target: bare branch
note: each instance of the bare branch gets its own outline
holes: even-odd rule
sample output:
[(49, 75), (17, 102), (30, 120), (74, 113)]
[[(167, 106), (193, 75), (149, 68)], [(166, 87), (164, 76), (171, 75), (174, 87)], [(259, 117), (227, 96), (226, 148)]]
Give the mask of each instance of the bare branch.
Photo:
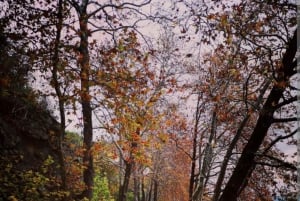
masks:
[(296, 117), (292, 117), (290, 118), (283, 118), (279, 119), (273, 118), (272, 123), (283, 123), (296, 121), (299, 119)]
[(284, 100), (284, 101), (280, 103), (275, 106), (275, 109), (279, 109), (281, 107), (285, 105), (287, 105), (295, 101), (297, 101), (297, 96), (295, 96), (290, 98), (286, 100)]
[(272, 167), (282, 167), (287, 168), (293, 170), (297, 170), (297, 168), (294, 164), (287, 162), (284, 161), (280, 159), (273, 156), (266, 155), (260, 154), (256, 154), (256, 156), (258, 156), (262, 158), (264, 157), (269, 159), (275, 162), (275, 164), (264, 162), (257, 161), (255, 162), (256, 164), (265, 165)]
[(125, 6), (140, 7), (144, 6), (150, 3), (152, 1), (150, 0), (147, 1), (140, 4), (136, 4), (127, 2), (125, 2), (119, 5), (113, 4), (106, 4), (102, 5), (96, 1), (93, 1), (89, 3), (92, 4), (96, 4), (94, 5), (99, 6), (99, 8), (92, 12), (88, 14), (88, 18), (94, 15), (101, 10), (105, 10), (103, 9), (111, 7), (110, 8), (120, 9), (124, 9)]
[(270, 144), (263, 152), (263, 154), (267, 153), (272, 147), (273, 146), (279, 141), (282, 140), (286, 139), (291, 137), (297, 133), (298, 129), (295, 129), (293, 132), (288, 135), (282, 136), (282, 135), (278, 137), (270, 143)]

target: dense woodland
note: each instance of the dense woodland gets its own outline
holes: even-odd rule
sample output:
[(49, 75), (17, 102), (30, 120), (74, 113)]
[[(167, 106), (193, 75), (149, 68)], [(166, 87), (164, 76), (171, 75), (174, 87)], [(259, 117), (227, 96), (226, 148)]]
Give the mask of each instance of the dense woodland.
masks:
[(297, 12), (296, 0), (199, 0), (171, 0), (167, 1), (149, 0), (130, 1), (120, 0), (1, 0), (0, 5), (0, 134), (1, 143), (0, 200), (22, 201), (42, 200), (141, 201), (253, 201), (296, 200), (297, 167), (296, 156), (297, 110), (296, 106), (298, 89), (296, 63), (297, 41)]

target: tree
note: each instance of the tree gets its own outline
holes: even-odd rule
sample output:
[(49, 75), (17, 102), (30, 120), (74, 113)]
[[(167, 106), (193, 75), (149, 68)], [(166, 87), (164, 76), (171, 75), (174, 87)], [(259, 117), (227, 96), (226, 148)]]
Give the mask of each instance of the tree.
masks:
[[(275, 84), (272, 89), (262, 109), (256, 125), (250, 138), (247, 144), (243, 150), (242, 154), (237, 165), (220, 198), (220, 200), (235, 200), (241, 192), (245, 186), (247, 179), (251, 174), (255, 166), (254, 159), (255, 161), (255, 156), (266, 135), (269, 128), (274, 121), (274, 117), (273, 116), (276, 110), (280, 100), (286, 87), (276, 84)], [(287, 83), (290, 78), (296, 73), (296, 63), (294, 60), (297, 49), (296, 32), (290, 42), (289, 40), (288, 48), (282, 60), (282, 67), (278, 71), (279, 76), (277, 79), (279, 84), (280, 82)]]
[[(7, 59), (0, 58), (1, 72), (1, 94), (6, 94), (8, 89), (15, 88), (14, 93), (20, 93), (28, 87), (20, 86), (28, 80), (41, 85), (32, 96), (56, 98), (61, 126), (52, 145), (59, 153), (60, 177), (59, 184), (63, 190), (72, 193), (64, 199), (93, 199), (93, 182), (97, 181), (118, 200), (134, 199), (139, 201), (172, 200), (172, 193), (184, 201), (248, 199), (270, 200), (273, 193), (278, 193), (276, 182), (281, 179), (280, 183), (290, 190), (295, 186), (295, 163), (278, 148), (278, 144), (295, 145), (296, 97), (297, 88), (295, 84), (298, 77), (296, 70), (296, 6), (286, 0), (270, 1), (265, 2), (242, 0), (238, 2), (212, 1), (199, 2), (187, 1), (156, 2), (146, 1), (118, 1), (60, 0), (52, 2), (14, 1), (8, 0), (1, 3), (0, 39), (3, 47), (0, 51)], [(78, 114), (83, 131), (83, 144), (82, 149), (67, 143), (69, 139), (65, 131), (70, 116)], [(157, 43), (147, 39), (137, 27), (150, 19), (161, 23), (164, 30)], [(110, 171), (105, 167), (108, 160), (117, 176), (104, 175)], [(101, 141), (95, 142), (95, 132)], [(105, 161), (95, 157), (106, 157)], [(98, 176), (94, 178), (95, 168)], [(78, 161), (72, 161), (72, 155)], [(270, 175), (277, 175), (273, 180)], [(81, 180), (86, 184), (84, 189)], [(154, 14), (149, 16), (154, 8)]]
[(59, 83), (58, 70), (60, 62), (59, 56), (59, 49), (61, 42), (62, 27), (64, 18), (63, 19), (64, 4), (62, 0), (59, 0), (57, 4), (58, 11), (57, 12), (56, 33), (53, 50), (52, 67), (51, 71), (52, 73), (52, 80), (51, 80), (55, 90), (58, 100), (60, 119), (60, 132), (57, 137), (58, 139), (58, 148), (60, 165), (61, 171), (62, 189), (67, 192), (69, 189), (68, 190), (67, 180), (67, 176), (65, 164), (65, 159), (63, 149), (63, 142), (65, 135), (66, 124), (65, 109), (65, 99), (64, 94), (61, 89), (61, 84)]
[(94, 177), (94, 181), (95, 185), (93, 193), (94, 193), (93, 198), (94, 201), (98, 201), (100, 200), (107, 201), (114, 200), (111, 197), (109, 187), (108, 181), (107, 177), (103, 176), (102, 177), (99, 173)]
[(124, 37), (119, 40), (116, 47), (108, 48), (106, 51), (102, 50), (102, 55), (101, 60), (102, 66), (98, 69), (96, 74), (95, 83), (102, 88), (102, 92), (105, 96), (103, 101), (99, 102), (104, 102), (105, 106), (110, 114), (111, 118), (106, 127), (107, 131), (115, 145), (120, 159), (120, 187), (118, 200), (125, 200), (129, 187), (130, 178), (134, 172), (138, 169), (139, 165), (147, 164), (148, 158), (146, 151), (147, 146), (151, 143), (149, 135), (156, 135), (158, 122), (160, 118), (161, 112), (155, 111), (155, 107), (161, 95), (161, 86), (160, 81), (156, 77), (155, 72), (148, 63), (148, 59), (152, 53), (150, 52), (143, 53), (140, 48), (135, 32), (128, 33), (125, 29)]
[[(201, 95), (201, 102), (205, 103), (207, 109), (214, 101), (221, 109), (217, 110), (217, 146), (213, 152), (226, 158), (219, 157), (221, 166), (214, 165), (212, 169), (220, 168), (221, 172), (214, 171), (217, 183), (213, 183), (210, 188), (215, 189), (213, 200), (217, 200), (231, 173), (230, 169), (234, 168), (242, 151), (251, 135), (251, 129), (255, 128), (256, 121), (259, 115), (273, 84), (277, 82), (282, 57), (277, 56), (283, 53), (295, 28), (295, 5), (285, 1), (259, 2), (252, 2), (246, 1), (227, 3), (221, 1), (209, 2), (204, 4), (185, 1), (183, 3), (190, 12), (193, 20), (192, 24), (196, 26), (196, 31), (201, 31), (199, 44), (214, 47), (214, 54), (202, 56), (204, 51), (200, 51), (200, 56), (211, 63), (206, 65), (202, 63), (199, 82), (194, 89)], [(295, 111), (293, 86), (287, 87), (280, 100), (284, 102), (273, 115), (277, 118), (289, 109)], [(279, 150), (272, 146), (277, 142), (276, 131), (280, 126), (273, 123), (271, 127), (276, 129), (275, 134), (270, 131), (262, 143), (259, 153), (271, 145), (273, 151), (268, 153), (278, 159)], [(259, 164), (259, 168), (275, 163), (272, 167), (287, 166), (292, 165), (284, 163), (282, 156), (279, 163), (274, 160), (267, 164), (262, 162), (263, 158), (258, 157), (266, 154), (256, 154), (254, 164)], [(291, 124), (282, 126), (286, 129), (286, 138), (294, 136), (293, 132), (288, 131), (295, 125)], [(288, 113), (284, 121), (294, 121), (293, 111)], [(195, 174), (194, 169), (201, 166), (192, 162), (192, 168), (191, 179)], [(185, 38), (190, 33), (185, 23), (181, 25), (186, 29), (183, 34)], [(192, 178), (190, 184), (190, 196), (194, 187)], [(294, 82), (295, 76), (291, 76), (290, 82)], [(197, 110), (203, 105), (197, 102)], [(195, 150), (193, 160), (198, 159)], [(281, 170), (277, 168), (277, 173), (281, 175)], [(223, 11), (212, 8), (221, 7)], [(254, 190), (256, 184), (251, 183)], [(254, 174), (261, 174), (256, 170)], [(191, 31), (195, 31), (190, 25)], [(260, 185), (258, 179), (256, 185)], [(195, 144), (201, 143), (196, 140)]]
[[(101, 4), (97, 2), (85, 0), (80, 2), (69, 0), (68, 2), (74, 9), (77, 15), (79, 30), (75, 32), (79, 38), (79, 42), (78, 47), (75, 47), (77, 56), (77, 61), (80, 71), (80, 88), (79, 93), (82, 112), (83, 124), (84, 148), (85, 150), (83, 158), (83, 162), (86, 166), (83, 172), (83, 178), (86, 185), (86, 189), (81, 196), (91, 199), (92, 195), (93, 177), (94, 173), (92, 150), (93, 131), (92, 108), (92, 95), (90, 90), (91, 85), (92, 69), (90, 61), (91, 57), (91, 52), (92, 45), (89, 40), (90, 36), (100, 31), (110, 33), (113, 37), (117, 31), (126, 28), (135, 28), (135, 21), (130, 25), (122, 25), (122, 23), (118, 23), (118, 19), (115, 15), (119, 13), (125, 16), (130, 12), (136, 12), (135, 8), (138, 8), (148, 4), (150, 2), (146, 1), (138, 4), (128, 2), (120, 3), (105, 3)], [(87, 10), (91, 7), (92, 11)], [(99, 21), (100, 25), (96, 25)], [(69, 27), (69, 29), (73, 29), (73, 27)]]
[[(267, 132), (279, 110), (284, 105), (292, 104), (295, 100), (294, 96), (287, 95), (291, 89), (284, 84), (288, 80), (292, 80), (295, 73), (295, 66), (294, 55), (296, 47), (296, 43), (295, 38), (291, 39), (293, 28), (288, 27), (294, 27), (295, 6), (286, 2), (270, 2), (266, 3), (258, 2), (254, 2), (250, 5), (245, 1), (231, 5), (226, 5), (221, 2), (219, 6), (222, 6), (224, 10), (229, 9), (232, 7), (234, 11), (232, 15), (227, 12), (214, 12), (208, 15), (209, 20), (219, 19), (217, 25), (223, 34), (225, 42), (225, 46), (230, 45), (237, 54), (226, 60), (234, 64), (235, 59), (240, 59), (239, 63), (252, 70), (255, 74), (249, 74), (244, 85), (244, 98), (246, 94), (245, 104), (247, 112), (236, 133), (230, 145), (224, 160), (215, 190), (214, 200), (218, 199), (226, 168), (228, 160), (232, 155), (233, 145), (237, 145), (242, 142), (241, 133), (246, 131), (245, 125), (249, 124), (250, 117), (253, 118), (253, 111), (258, 109), (259, 115), (256, 125), (253, 124), (254, 131), (245, 138), (249, 140), (244, 143), (241, 147), (243, 151), (240, 159), (231, 178), (227, 184), (220, 199), (223, 200), (235, 200), (244, 188), (251, 173), (254, 169), (259, 154), (256, 153), (261, 145), (265, 146), (266, 141), (272, 140), (272, 135), (265, 139)], [(265, 12), (255, 21), (245, 21), (240, 17), (241, 12), (245, 16), (251, 16), (258, 12), (257, 9)], [(249, 83), (253, 80), (257, 80), (256, 83), (264, 83), (260, 89), (262, 93), (260, 94), (254, 91), (250, 92), (252, 85)], [(276, 51), (282, 51), (286, 46), (290, 47), (282, 58), (276, 56)], [(232, 68), (228, 70), (234, 75), (246, 75), (239, 69)], [(253, 105), (253, 98), (249, 95), (254, 93), (258, 94), (255, 99), (257, 103)], [(253, 79), (256, 75), (266, 77), (267, 79)], [(263, 93), (268, 92), (271, 93), (265, 101)], [(296, 119), (292, 117), (285, 120), (292, 121)], [(199, 24), (203, 22), (201, 20), (202, 16), (199, 15)], [(253, 168), (246, 170), (247, 164)], [(217, 50), (223, 49), (224, 45), (221, 45)], [(251, 63), (250, 57), (256, 61)], [(283, 103), (276, 106), (279, 101)], [(268, 87), (273, 84), (273, 89)], [(270, 78), (275, 82), (269, 82)], [(258, 131), (256, 138), (254, 133)], [(286, 121), (282, 119), (277, 122)], [(254, 108), (249, 110), (249, 106)], [(244, 171), (244, 176), (240, 175)], [(259, 106), (264, 103), (263, 107)], [(277, 21), (278, 17), (281, 21)], [(284, 32), (280, 31), (284, 28)], [(258, 130), (257, 126), (261, 127)], [(284, 86), (277, 86), (282, 84)]]
[[(277, 35), (280, 41), (289, 46), (282, 58), (277, 58), (280, 59), (278, 68), (275, 67), (277, 62), (272, 55), (276, 52), (272, 52), (274, 47), (266, 42), (267, 51), (269, 51), (269, 65), (274, 67), (271, 71), (275, 79), (275, 83), (270, 91), (269, 95), (260, 111), (258, 119), (253, 131), (248, 140), (247, 144), (244, 148), (238, 163), (220, 198), (220, 200), (232, 200), (237, 199), (238, 196), (242, 191), (246, 184), (249, 177), (255, 166), (255, 157), (257, 157), (256, 153), (261, 145), (262, 145), (269, 128), (273, 123), (274, 115), (279, 108), (275, 106), (278, 102), (286, 97), (285, 92), (289, 87), (287, 86), (278, 86), (278, 83), (285, 83), (296, 73), (295, 68), (295, 63), (294, 58), (296, 50), (296, 45), (295, 32), (293, 37), (289, 38), (291, 29), (286, 29), (287, 40), (282, 39)], [(260, 46), (255, 41), (262, 40), (266, 37), (272, 37), (272, 34), (267, 31), (264, 36), (262, 33), (263, 31), (262, 26), (269, 26), (273, 27), (273, 33), (277, 31), (280, 32), (279, 27), (285, 27), (292, 21), (286, 21), (282, 24), (276, 20), (276, 15), (271, 9), (272, 14), (269, 14), (269, 21), (277, 22), (276, 26), (262, 23), (253, 24), (258, 28), (251, 32), (250, 32), (248, 40), (251, 41), (249, 45), (253, 45), (260, 49)], [(268, 9), (271, 5), (275, 11), (279, 6), (281, 10), (283, 5), (283, 16), (288, 16), (293, 20), (293, 10), (288, 11), (291, 5), (275, 3), (266, 4), (258, 3), (251, 8), (259, 8), (257, 7)], [(247, 9), (248, 7), (243, 4), (239, 5), (236, 5), (236, 8)], [(279, 104), (280, 106), (293, 102), (293, 97), (288, 102)], [(241, 37), (247, 40), (248, 35), (241, 33)], [(263, 50), (260, 54), (266, 55)], [(291, 22), (291, 27), (294, 25)], [(289, 12), (292, 14), (285, 14)], [(249, 12), (252, 13), (253, 9)], [(288, 18), (282, 17), (286, 19)], [(242, 175), (244, 171), (244, 175)]]

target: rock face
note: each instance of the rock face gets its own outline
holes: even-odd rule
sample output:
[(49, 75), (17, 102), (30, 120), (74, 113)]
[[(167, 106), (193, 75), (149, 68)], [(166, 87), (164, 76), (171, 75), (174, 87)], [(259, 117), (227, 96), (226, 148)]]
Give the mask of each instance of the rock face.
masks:
[(41, 108), (35, 101), (30, 101), (31, 98), (8, 95), (0, 95), (0, 152), (2, 157), (9, 157), (11, 155), (17, 155), (22, 156), (22, 160), (18, 164), (16, 168), (22, 170), (31, 169), (33, 170), (39, 167), (49, 155), (56, 159), (55, 136), (59, 131), (59, 125), (56, 121), (45, 108)]
[(0, 201), (9, 200), (43, 200), (48, 201), (61, 200), (63, 195), (60, 189), (60, 177), (57, 146), (56, 141), (56, 136), (59, 132), (59, 124), (50, 114), (46, 109), (41, 107), (37, 102), (31, 92), (27, 92), (17, 95), (10, 92), (5, 93), (0, 88)]

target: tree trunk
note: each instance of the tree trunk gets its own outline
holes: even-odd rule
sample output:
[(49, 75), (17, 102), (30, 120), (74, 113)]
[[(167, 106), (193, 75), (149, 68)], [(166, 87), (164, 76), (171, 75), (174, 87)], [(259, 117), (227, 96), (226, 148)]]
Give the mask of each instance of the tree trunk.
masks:
[(156, 179), (154, 182), (154, 184), (153, 197), (153, 201), (158, 201), (158, 183)]
[[(58, 80), (58, 76), (59, 54), (59, 49), (63, 19), (63, 14), (62, 16), (63, 8), (63, 4), (62, 0), (59, 0), (58, 3), (57, 21), (56, 28), (56, 37), (54, 43), (53, 61), (52, 66), (52, 81), (58, 100), (59, 110), (61, 123), (60, 121), (60, 132), (57, 137), (59, 162), (61, 175), (62, 187), (63, 191), (68, 191), (67, 178), (63, 149), (63, 145), (62, 145), (65, 134), (65, 109), (64, 107), (65, 103), (63, 95), (60, 88), (60, 84)], [(67, 198), (64, 199), (67, 200)]]
[(119, 197), (118, 201), (125, 201), (127, 200), (127, 196), (129, 184), (132, 171), (134, 164), (134, 157), (132, 151), (137, 148), (137, 144), (136, 142), (132, 142), (131, 145), (130, 156), (128, 160), (126, 161), (125, 162), (125, 173), (123, 183), (120, 187), (119, 190)]
[(196, 176), (195, 174), (196, 162), (197, 143), (197, 131), (194, 132), (193, 143), (193, 148), (191, 169), (189, 185), (189, 200), (192, 201), (192, 197), (194, 190), (194, 184)]
[(206, 180), (209, 178), (207, 178), (210, 166), (210, 164), (212, 160), (213, 149), (212, 144), (214, 139), (216, 135), (216, 131), (217, 123), (216, 111), (214, 111), (212, 117), (211, 130), (207, 145), (204, 151), (204, 157), (202, 165), (202, 169), (200, 170), (199, 181), (198, 185), (193, 195), (193, 200), (196, 201), (202, 201), (204, 191), (205, 187), (205, 178)]
[(141, 188), (142, 198), (141, 196), (141, 201), (146, 201), (145, 188), (144, 181), (144, 177), (142, 177)]
[(189, 201), (192, 201), (193, 197), (194, 187), (196, 175), (195, 174), (196, 165), (197, 155), (197, 148), (198, 140), (197, 142), (198, 136), (198, 130), (200, 115), (200, 106), (199, 104), (201, 99), (200, 95), (198, 95), (197, 108), (196, 110), (195, 121), (193, 137), (193, 145), (191, 163), (191, 168), (189, 186)]
[(118, 201), (126, 201), (127, 199), (127, 195), (129, 183), (132, 169), (133, 163), (134, 162), (130, 161), (131, 160), (125, 162), (125, 173), (123, 183), (120, 187), (119, 190), (119, 197)]
[[(281, 98), (286, 87), (280, 86), (275, 84), (272, 89), (261, 111), (256, 125), (248, 142), (243, 150), (242, 154), (234, 170), (232, 175), (227, 184), (219, 200), (220, 201), (236, 201), (246, 184), (255, 166), (254, 159), (256, 154), (266, 135), (268, 130), (272, 123), (274, 113), (276, 109), (275, 105), (276, 106)], [(294, 61), (295, 56), (297, 49), (297, 30), (294, 34), (293, 39), (289, 41), (288, 48), (283, 58), (282, 63), (282, 68), (279, 69), (278, 72), (279, 77), (277, 81), (280, 82), (288, 82), (289, 78), (296, 73), (295, 66), (296, 68), (296, 61)]]
[(237, 143), (242, 133), (242, 131), (248, 121), (248, 120), (250, 117), (251, 116), (247, 114), (246, 116), (241, 123), (237, 132), (237, 133), (231, 142), (227, 150), (223, 161), (222, 164), (215, 188), (213, 197), (213, 201), (217, 201), (221, 192), (221, 189), (222, 185), (225, 175), (228, 163), (233, 150)]
[(153, 185), (153, 179), (152, 179), (150, 184), (150, 188), (148, 194), (148, 201), (151, 201), (152, 197)]
[(139, 169), (136, 167), (134, 171), (134, 180), (133, 178), (134, 185), (134, 189), (133, 193), (134, 197), (134, 201), (141, 201), (141, 184), (139, 174), (140, 176), (139, 171)]
[[(250, 118), (250, 114), (248, 113), (247, 113), (239, 125), (239, 126), (234, 137), (231, 142), (227, 150), (222, 163), (218, 178), (216, 183), (212, 201), (216, 201), (219, 199), (221, 191), (222, 186), (227, 168), (232, 152), (238, 141), (242, 135), (242, 133)], [(258, 108), (260, 104), (262, 104), (264, 96), (271, 83), (271, 81), (272, 80), (268, 79), (261, 91), (256, 103), (255, 102), (255, 107)]]
[(94, 172), (92, 150), (91, 152), (92, 144), (93, 131), (92, 122), (92, 113), (90, 91), (89, 83), (90, 75), (90, 67), (88, 41), (88, 37), (89, 33), (88, 28), (88, 20), (86, 10), (86, 6), (83, 5), (81, 10), (79, 18), (80, 28), (80, 41), (78, 61), (80, 68), (81, 89), (80, 93), (81, 97), (82, 112), (83, 122), (83, 140), (84, 144), (83, 163), (85, 166), (83, 173), (83, 179), (86, 186), (86, 189), (83, 191), (82, 196), (88, 198), (90, 201), (92, 198), (92, 193)]
[[(134, 150), (136, 150), (138, 146), (138, 142), (134, 140), (131, 143), (129, 159), (124, 161), (125, 165), (125, 173), (123, 183), (119, 188), (119, 197), (118, 201), (125, 201), (127, 200), (127, 196), (130, 179), (135, 163)], [(135, 132), (138, 135), (140, 135), (140, 128), (137, 128)], [(136, 185), (135, 183), (134, 181), (134, 185)]]

